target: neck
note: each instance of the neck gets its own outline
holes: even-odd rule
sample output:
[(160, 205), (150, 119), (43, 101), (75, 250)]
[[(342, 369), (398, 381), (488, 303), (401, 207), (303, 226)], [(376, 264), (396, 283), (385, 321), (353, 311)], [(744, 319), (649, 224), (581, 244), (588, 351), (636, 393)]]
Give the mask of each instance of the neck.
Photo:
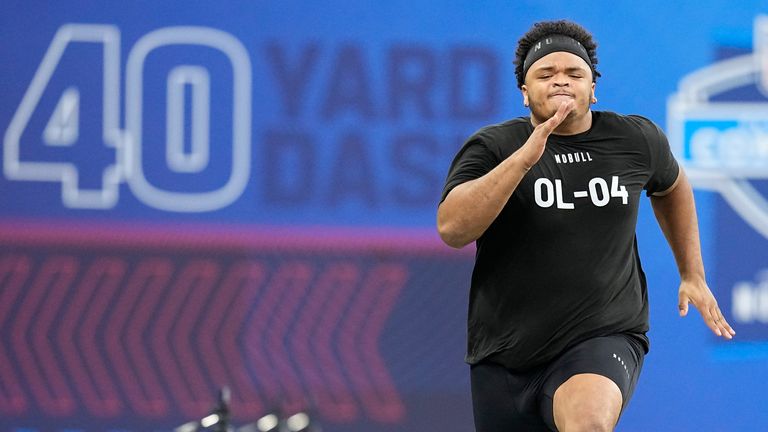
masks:
[[(552, 133), (556, 135), (575, 135), (589, 130), (592, 124), (592, 110), (587, 110), (586, 114), (579, 115), (575, 115), (575, 113), (571, 113)], [(531, 114), (531, 122), (534, 127), (543, 122), (537, 118), (532, 112)]]

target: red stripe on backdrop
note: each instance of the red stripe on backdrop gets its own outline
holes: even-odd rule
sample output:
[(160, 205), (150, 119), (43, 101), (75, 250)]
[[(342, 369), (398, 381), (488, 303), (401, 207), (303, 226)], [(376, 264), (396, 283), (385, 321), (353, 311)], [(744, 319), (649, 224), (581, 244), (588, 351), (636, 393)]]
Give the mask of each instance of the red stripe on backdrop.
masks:
[(154, 249), (171, 249), (179, 251), (204, 247), (208, 250), (249, 248), (268, 249), (273, 251), (290, 250), (322, 250), (330, 252), (340, 252), (361, 250), (372, 251), (406, 251), (410, 254), (449, 255), (474, 254), (474, 247), (467, 247), (458, 251), (447, 246), (440, 239), (435, 229), (429, 228), (296, 226), (258, 226), (211, 223), (185, 223), (162, 224), (158, 223), (93, 221), (94, 222), (48, 220), (0, 220), (0, 239), (20, 246), (53, 245), (120, 248), (127, 247), (150, 247)]
[(252, 418), (274, 408), (288, 413), (311, 408), (326, 421), (348, 424), (366, 417), (376, 423), (397, 423), (405, 419), (408, 411), (381, 349), (384, 328), (416, 269), (437, 257), (466, 260), (474, 248), (458, 252), (444, 245), (432, 229), (305, 227), (260, 227), (189, 223), (173, 225), (0, 220), (0, 313), (0, 329), (8, 330), (0, 340), (0, 358), (9, 364), (0, 371), (0, 413), (22, 417), (36, 412), (62, 419), (88, 414), (104, 418), (118, 418), (130, 414), (145, 419), (163, 419), (177, 412), (193, 419), (210, 410), (210, 395), (224, 384), (233, 388), (233, 410), (239, 418)]

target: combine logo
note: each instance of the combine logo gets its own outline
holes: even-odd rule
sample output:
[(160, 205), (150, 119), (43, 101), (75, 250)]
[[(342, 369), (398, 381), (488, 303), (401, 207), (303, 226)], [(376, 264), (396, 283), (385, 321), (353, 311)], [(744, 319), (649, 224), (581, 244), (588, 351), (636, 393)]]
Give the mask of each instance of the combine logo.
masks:
[(684, 166), (694, 187), (719, 193), (724, 202), (718, 202), (715, 207), (716, 221), (716, 276), (712, 287), (729, 319), (736, 325), (741, 339), (768, 340), (768, 315), (763, 316), (759, 291), (743, 281), (751, 279), (768, 265), (765, 261), (768, 249), (768, 203), (758, 187), (768, 179), (768, 16), (760, 16), (755, 19), (753, 52), (721, 61), (687, 75), (680, 81), (678, 92), (671, 96), (668, 102), (668, 133), (672, 149)]
[(757, 281), (753, 283), (746, 281), (739, 282), (734, 288), (733, 293), (733, 313), (737, 321), (743, 323), (760, 322), (764, 324), (768, 324), (768, 269), (761, 271), (757, 276)]

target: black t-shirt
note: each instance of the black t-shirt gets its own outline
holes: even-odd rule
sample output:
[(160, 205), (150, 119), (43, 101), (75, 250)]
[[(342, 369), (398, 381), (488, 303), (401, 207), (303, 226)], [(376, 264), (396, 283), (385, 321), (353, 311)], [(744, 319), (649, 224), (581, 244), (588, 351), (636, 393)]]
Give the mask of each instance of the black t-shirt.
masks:
[[(610, 112), (593, 111), (592, 126), (588, 131), (572, 136), (550, 135), (544, 154), (524, 177), (499, 215), (478, 240), (469, 301), (467, 363), (474, 364), (488, 357), (512, 369), (524, 370), (549, 361), (569, 347), (591, 337), (620, 333), (635, 335), (647, 352), (648, 308), (646, 281), (638, 256), (635, 233), (639, 201), (643, 188), (650, 194), (664, 191), (675, 183), (679, 169), (662, 131), (648, 119), (638, 116), (625, 116)], [(482, 128), (464, 144), (451, 165), (442, 197), (443, 201), (455, 186), (486, 174), (523, 145), (534, 130), (529, 118), (525, 117)]]

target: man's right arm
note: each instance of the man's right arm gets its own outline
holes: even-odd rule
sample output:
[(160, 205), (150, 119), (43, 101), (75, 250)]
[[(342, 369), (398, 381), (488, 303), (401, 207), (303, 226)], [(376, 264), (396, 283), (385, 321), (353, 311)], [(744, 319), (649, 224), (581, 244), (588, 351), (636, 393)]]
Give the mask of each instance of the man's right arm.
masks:
[(451, 247), (460, 248), (478, 239), (497, 217), (524, 176), (543, 154), (548, 136), (565, 118), (573, 108), (573, 103), (563, 103), (553, 117), (537, 126), (524, 145), (488, 173), (478, 178), (461, 184), (452, 189), (438, 208), (437, 217), (437, 227), (441, 239)]

